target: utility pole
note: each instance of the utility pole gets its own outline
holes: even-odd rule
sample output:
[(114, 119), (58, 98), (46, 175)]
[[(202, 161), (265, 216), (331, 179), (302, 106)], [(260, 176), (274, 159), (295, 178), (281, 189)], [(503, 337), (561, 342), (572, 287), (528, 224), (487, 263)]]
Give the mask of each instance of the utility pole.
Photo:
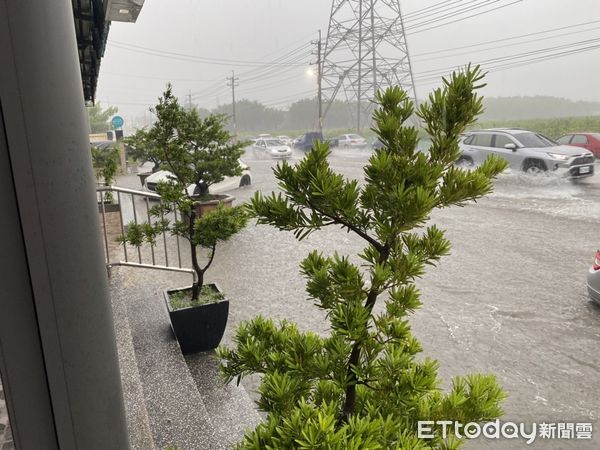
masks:
[(235, 87), (240, 85), (236, 82), (239, 80), (239, 77), (235, 77), (234, 71), (232, 70), (232, 77), (227, 77), (228, 83), (227, 85), (231, 87), (232, 91), (232, 108), (233, 128), (233, 132), (234, 136), (237, 135), (236, 111), (235, 106), (236, 106), (235, 97)]
[(191, 111), (192, 109), (192, 98), (191, 89), (188, 90), (187, 99), (187, 103), (188, 111)]
[(318, 131), (322, 133), (323, 122), (322, 105), (322, 47), (321, 30), (318, 30), (318, 41), (312, 41), (312, 44), (316, 44), (317, 48), (317, 75), (318, 93), (317, 97), (318, 103)]

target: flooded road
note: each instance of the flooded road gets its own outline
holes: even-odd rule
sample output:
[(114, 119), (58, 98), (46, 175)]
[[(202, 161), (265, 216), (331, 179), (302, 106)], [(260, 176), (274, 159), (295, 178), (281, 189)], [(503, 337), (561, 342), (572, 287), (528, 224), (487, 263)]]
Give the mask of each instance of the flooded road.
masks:
[[(503, 174), (497, 182), (495, 192), (478, 203), (435, 212), (432, 221), (445, 230), (453, 245), (452, 252), (418, 281), (424, 306), (411, 318), (414, 333), (423, 345), (425, 355), (438, 359), (443, 386), (448, 388), (450, 377), (474, 372), (493, 373), (508, 393), (503, 420), (530, 423), (592, 422), (594, 427), (592, 440), (539, 439), (530, 447), (523, 440), (471, 441), (466, 448), (497, 448), (600, 449), (600, 308), (588, 300), (585, 287), (585, 276), (600, 242), (600, 172), (595, 177), (577, 184), (550, 176), (527, 176), (517, 173)], [(324, 333), (328, 328), (323, 313), (307, 301), (298, 265), (309, 251), (316, 248), (326, 253), (357, 254), (363, 247), (362, 241), (340, 230), (328, 228), (299, 243), (291, 235), (266, 226), (252, 225), (220, 247), (210, 276), (221, 284), (232, 302), (226, 340), (229, 344), (236, 324), (260, 314), (278, 319), (294, 320), (303, 329)], [(254, 160), (250, 154), (245, 158), (253, 174), (253, 186), (232, 192), (240, 202), (248, 200), (256, 189), (268, 193), (278, 188), (270, 168), (277, 163), (270, 160)], [(332, 154), (331, 165), (350, 178), (362, 178), (362, 170), (370, 151), (340, 150)]]

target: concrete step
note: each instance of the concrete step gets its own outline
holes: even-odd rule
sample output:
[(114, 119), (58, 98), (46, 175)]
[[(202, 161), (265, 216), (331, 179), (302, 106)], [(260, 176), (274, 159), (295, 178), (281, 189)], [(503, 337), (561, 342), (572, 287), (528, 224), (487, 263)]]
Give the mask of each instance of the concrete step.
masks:
[[(246, 428), (256, 426), (260, 419), (244, 389), (233, 385), (224, 385), (218, 378), (218, 361), (207, 354), (196, 355), (185, 359), (171, 331), (169, 317), (161, 294), (164, 289), (191, 284), (190, 275), (150, 269), (114, 267), (111, 276), (111, 294), (115, 303), (125, 305), (126, 313), (121, 309), (115, 310), (115, 314), (127, 314), (140, 387), (135, 387), (135, 377), (124, 383), (126, 399), (140, 388), (155, 448), (164, 449), (170, 446), (183, 450), (231, 448), (235, 443), (240, 441)], [(135, 405), (140, 401), (136, 394), (136, 400), (128, 402)], [(134, 370), (122, 369), (126, 375)]]
[(132, 338), (125, 295), (119, 277), (109, 279), (112, 307), (119, 362), (124, 399), (128, 433), (131, 450), (152, 450), (156, 449), (149, 422), (142, 385), (138, 369)]
[(214, 352), (207, 352), (184, 356), (191, 374), (198, 388), (212, 423), (228, 448), (232, 448), (240, 441), (246, 430), (255, 428), (261, 421), (261, 417), (258, 413), (253, 402), (242, 385), (236, 385), (234, 381), (226, 385), (219, 373), (219, 366), (220, 362)]

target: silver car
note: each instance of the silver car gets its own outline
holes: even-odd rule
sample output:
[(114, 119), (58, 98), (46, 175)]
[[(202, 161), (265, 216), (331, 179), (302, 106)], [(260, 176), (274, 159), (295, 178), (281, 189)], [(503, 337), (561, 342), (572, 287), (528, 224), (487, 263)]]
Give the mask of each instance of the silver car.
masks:
[(269, 156), (273, 158), (289, 158), (293, 155), (290, 146), (283, 144), (279, 139), (271, 138), (267, 138), (265, 139), (257, 139), (256, 143), (253, 146), (253, 150), (255, 157)]
[(341, 148), (364, 148), (368, 146), (366, 139), (361, 136), (357, 134), (343, 134), (337, 138), (337, 145)]
[(561, 145), (538, 133), (520, 129), (509, 129), (493, 129), (473, 131), (460, 141), (462, 155), (458, 162), (465, 165), (477, 165), (483, 163), (489, 154), (495, 154), (507, 160), (511, 168), (533, 173), (552, 171), (570, 178), (582, 178), (592, 176), (594, 172), (594, 163), (595, 159), (593, 153), (587, 150), (571, 146)]
[(592, 300), (600, 304), (600, 249), (596, 254), (595, 259), (593, 264), (588, 271), (587, 278), (587, 288), (589, 296)]

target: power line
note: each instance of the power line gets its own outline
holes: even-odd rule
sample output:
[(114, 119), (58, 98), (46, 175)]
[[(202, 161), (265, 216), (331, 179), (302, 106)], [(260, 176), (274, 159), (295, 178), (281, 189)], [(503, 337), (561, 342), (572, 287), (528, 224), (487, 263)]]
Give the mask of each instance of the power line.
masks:
[(531, 64), (545, 61), (563, 57), (595, 50), (600, 49), (600, 44), (592, 45), (585, 47), (561, 52), (550, 55), (541, 56), (523, 61), (517, 62), (510, 64), (506, 64), (495, 66), (490, 67), (490, 71), (497, 71), (524, 66)]
[[(533, 58), (529, 57), (524, 61), (518, 61), (512, 62), (508, 59), (501, 61), (496, 61), (500, 64), (482, 67), (488, 72), (495, 72), (525, 66), (532, 64), (580, 53), (596, 50), (600, 48), (600, 42), (599, 44), (591, 45), (585, 47), (572, 49), (547, 55), (538, 56)], [(422, 83), (425, 84), (434, 84), (434, 82), (439, 81), (440, 76), (444, 76), (448, 73), (443, 71), (443, 73), (416, 78), (418, 81), (425, 82), (429, 81), (429, 83)], [(523, 55), (519, 55), (513, 59), (519, 59), (524, 57)]]
[[(471, 18), (475, 17), (492, 12), (498, 10), (514, 5), (514, 4), (522, 2), (524, 0), (515, 0), (510, 3), (503, 5), (498, 6), (478, 13), (463, 17), (461, 17), (455, 20), (437, 25), (432, 27), (420, 29), (411, 33), (412, 35), (439, 28)], [(500, 1), (496, 0), (494, 1)]]
[[(512, 55), (493, 58), (479, 61), (473, 64), (484, 65), (524, 58), (532, 56), (540, 53), (544, 53), (562, 49), (577, 46), (598, 42), (600, 42), (600, 38), (594, 38), (581, 41), (555, 46), (543, 48)], [(428, 76), (434, 76), (447, 73), (455, 68), (455, 66), (447, 66), (447, 67), (428, 70), (426, 71), (419, 72), (420, 78), (424, 78), (423, 75), (432, 74)]]
[(222, 58), (203, 57), (192, 55), (154, 49), (146, 47), (131, 44), (121, 43), (117, 41), (110, 41), (109, 44), (121, 49), (133, 52), (146, 54), (154, 56), (191, 62), (197, 62), (206, 64), (253, 67), (260, 67), (276, 65), (279, 63), (273, 62), (265, 62), (245, 60), (226, 59)]
[[(432, 15), (427, 14), (419, 18), (405, 21), (406, 27), (407, 30), (421, 27), (449, 17), (453, 17), (460, 14), (489, 5), (490, 3), (495, 3), (503, 0), (470, 0), (460, 5), (456, 5), (437, 12)], [(426, 19), (421, 22), (418, 21), (422, 19)]]
[(266, 69), (259, 73), (252, 76), (248, 78), (244, 78), (245, 82), (251, 82), (255, 80), (262, 80), (275, 74), (280, 73), (284, 73), (291, 70), (297, 70), (299, 66), (304, 66), (308, 65), (308, 60), (305, 59), (310, 56), (311, 52), (307, 51), (289, 60), (292, 62), (297, 63), (303, 60), (306, 61), (302, 64), (283, 68), (279, 67), (275, 67), (270, 69)]
[(433, 10), (438, 9), (442, 9), (449, 6), (454, 3), (459, 3), (464, 0), (455, 0), (453, 1), (443, 1), (415, 11), (409, 12), (404, 15), (406, 22), (413, 20), (413, 17), (417, 16), (430, 14)]
[[(417, 59), (417, 61), (422, 62), (426, 61), (437, 60), (441, 58), (447, 58), (476, 53), (486, 52), (491, 50), (502, 49), (502, 48), (506, 49), (506, 45), (504, 43), (503, 45), (475, 50), (471, 50), (467, 52), (457, 53), (449, 55), (440, 55), (436, 57), (427, 58), (421, 59)], [(574, 32), (564, 33), (556, 35), (543, 38), (532, 39), (514, 44), (515, 45), (520, 45), (532, 43), (534, 42), (545, 41), (556, 38), (566, 36), (571, 36), (574, 34), (583, 33), (581, 32), (598, 31), (594, 29), (590, 29), (588, 30), (582, 30)]]
[[(506, 37), (505, 38), (488, 41), (451, 48), (426, 52), (413, 55), (417, 57), (443, 53), (456, 50), (460, 50), (474, 47), (517, 39), (543, 34), (549, 33), (554, 31), (558, 31), (594, 24), (600, 23), (600, 20), (596, 20), (587, 22), (540, 31), (516, 36)], [(585, 31), (591, 31), (590, 29)]]
[[(309, 43), (293, 50), (274, 60), (275, 62), (290, 61), (294, 63), (294, 66), (282, 67), (267, 67), (259, 69), (256, 69), (240, 73), (239, 76), (243, 77), (244, 75), (253, 73), (256, 75), (249, 80), (270, 74), (273, 71), (282, 70), (280, 71), (290, 70), (299, 66), (303, 66), (303, 64), (295, 64), (298, 60), (299, 57), (304, 57), (304, 54), (295, 56), (296, 53), (304, 48), (308, 47)], [(216, 88), (218, 91), (219, 83), (215, 83), (205, 88), (194, 92), (193, 91), (194, 96), (201, 96), (207, 93), (215, 93)]]
[(164, 81), (173, 81), (196, 82), (211, 82), (216, 81), (216, 79), (204, 80), (206, 79), (183, 78), (175, 78), (167, 76), (163, 77), (154, 77), (145, 75), (141, 75), (128, 73), (122, 73), (106, 71), (101, 71), (101, 75), (110, 75), (124, 77), (134, 78), (155, 80)]
[[(263, 85), (258, 85), (258, 87), (247, 88), (244, 83), (244, 89), (239, 90), (240, 95), (246, 95), (254, 93), (268, 90), (273, 89), (275, 83), (267, 83)], [(299, 74), (294, 74), (284, 78), (277, 78), (277, 84), (280, 88), (286, 81), (299, 80)]]

